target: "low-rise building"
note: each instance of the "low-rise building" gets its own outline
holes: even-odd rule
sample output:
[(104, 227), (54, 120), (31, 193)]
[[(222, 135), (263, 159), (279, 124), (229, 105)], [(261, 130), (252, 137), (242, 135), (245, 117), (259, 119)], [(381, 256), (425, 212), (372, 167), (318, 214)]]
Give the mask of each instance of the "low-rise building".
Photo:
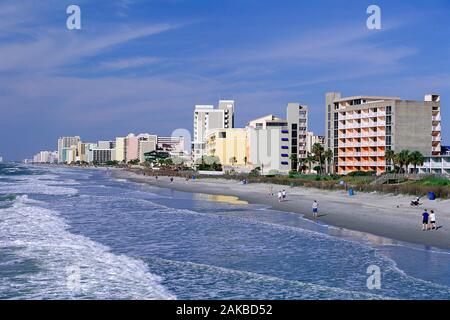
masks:
[[(442, 155), (440, 156), (425, 157), (424, 160), (424, 164), (420, 166), (417, 167), (417, 172), (420, 173), (426, 173), (450, 175), (450, 155)], [(414, 166), (410, 166), (410, 170), (412, 171)]]

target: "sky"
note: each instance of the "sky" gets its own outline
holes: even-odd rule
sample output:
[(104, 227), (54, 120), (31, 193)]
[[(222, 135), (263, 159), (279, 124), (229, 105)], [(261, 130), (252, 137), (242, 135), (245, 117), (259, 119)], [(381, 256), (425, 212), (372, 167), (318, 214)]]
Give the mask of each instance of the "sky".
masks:
[[(57, 137), (76, 135), (89, 142), (110, 139), (130, 133), (145, 132), (168, 136), (177, 128), (192, 130), (193, 109), (196, 104), (217, 104), (219, 99), (234, 99), (236, 103), (236, 127), (243, 127), (251, 119), (268, 114), (284, 117), (287, 103), (296, 102), (310, 106), (309, 129), (317, 134), (324, 134), (325, 92), (340, 91), (344, 96), (361, 95), (397, 96), (405, 99), (420, 100), (428, 93), (441, 93), (444, 144), (450, 144), (450, 63), (450, 4), (449, 0), (371, 1), (339, 0), (301, 1), (230, 0), (224, 1), (198, 0), (99, 0), (95, 1), (69, 0), (0, 0), (0, 155), (9, 160), (29, 158), (40, 150), (56, 150)], [(81, 30), (70, 30), (66, 28), (67, 6), (75, 4), (81, 8)], [(373, 3), (381, 8), (381, 30), (369, 30), (366, 25), (367, 9)]]

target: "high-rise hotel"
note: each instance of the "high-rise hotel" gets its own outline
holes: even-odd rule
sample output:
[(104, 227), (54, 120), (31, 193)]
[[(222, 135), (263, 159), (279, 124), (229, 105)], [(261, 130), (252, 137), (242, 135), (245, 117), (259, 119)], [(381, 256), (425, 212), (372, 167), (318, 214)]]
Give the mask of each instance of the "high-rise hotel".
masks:
[(424, 101), (403, 100), (396, 97), (360, 96), (343, 98), (339, 92), (326, 93), (326, 125), (325, 148), (333, 150), (334, 158), (333, 165), (335, 173), (342, 174), (347, 174), (354, 171), (373, 171), (380, 174), (392, 168), (392, 164), (386, 160), (386, 150), (392, 150), (397, 153), (403, 150), (418, 151), (427, 157), (441, 154), (441, 128), (440, 95), (426, 95)]
[(213, 105), (195, 105), (193, 124), (194, 133), (192, 142), (193, 156), (194, 160), (201, 159), (206, 153), (206, 145), (205, 138), (209, 130), (234, 128), (234, 114), (235, 102), (232, 100), (220, 100), (216, 110)]

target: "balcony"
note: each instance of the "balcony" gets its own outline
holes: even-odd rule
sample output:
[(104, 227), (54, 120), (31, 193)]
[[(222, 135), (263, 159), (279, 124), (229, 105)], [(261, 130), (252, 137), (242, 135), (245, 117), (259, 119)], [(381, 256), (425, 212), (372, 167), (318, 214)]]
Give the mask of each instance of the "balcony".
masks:
[(441, 131), (442, 127), (441, 129), (441, 125), (437, 125), (439, 126), (434, 126), (432, 127), (432, 131)]
[(442, 139), (441, 136), (433, 136), (432, 139), (433, 142), (441, 142)]
[(432, 119), (432, 121), (441, 121), (441, 116), (433, 116)]

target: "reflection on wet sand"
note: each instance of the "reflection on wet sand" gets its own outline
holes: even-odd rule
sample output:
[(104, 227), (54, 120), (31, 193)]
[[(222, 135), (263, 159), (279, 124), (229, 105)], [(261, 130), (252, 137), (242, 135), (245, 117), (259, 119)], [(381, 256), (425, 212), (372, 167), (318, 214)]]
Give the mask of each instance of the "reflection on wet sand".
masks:
[(249, 203), (246, 201), (242, 200), (237, 197), (233, 196), (218, 195), (204, 194), (193, 194), (193, 199), (196, 200), (202, 200), (218, 202), (226, 203), (236, 205), (246, 205)]

